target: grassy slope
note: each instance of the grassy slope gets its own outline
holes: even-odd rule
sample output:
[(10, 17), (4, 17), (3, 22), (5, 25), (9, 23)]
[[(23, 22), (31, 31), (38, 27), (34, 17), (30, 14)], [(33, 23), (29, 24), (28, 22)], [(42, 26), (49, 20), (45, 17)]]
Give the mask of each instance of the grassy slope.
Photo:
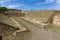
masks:
[(17, 33), (16, 40), (29, 40), (30, 36), (32, 36), (31, 32), (27, 31), (24, 31), (20, 33)]
[(0, 22), (6, 23), (6, 24), (10, 25), (15, 26), (15, 23), (8, 17), (0, 13)]
[(31, 21), (35, 19), (36, 21), (41, 22), (39, 21), (44, 22), (46, 22), (49, 18), (54, 12), (54, 10), (37, 10), (33, 11), (25, 11), (26, 15), (25, 14), (25, 18), (30, 20)]

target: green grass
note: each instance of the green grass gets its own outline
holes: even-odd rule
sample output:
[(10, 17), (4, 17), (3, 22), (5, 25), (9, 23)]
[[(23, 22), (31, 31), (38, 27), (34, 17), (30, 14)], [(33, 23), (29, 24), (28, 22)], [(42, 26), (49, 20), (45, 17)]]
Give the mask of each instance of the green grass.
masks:
[(44, 29), (49, 30), (57, 30), (55, 31), (60, 30), (60, 26), (54, 25), (52, 24), (45, 27), (48, 27)]
[(25, 31), (23, 32), (17, 33), (16, 40), (29, 40), (30, 36), (32, 35), (30, 31)]

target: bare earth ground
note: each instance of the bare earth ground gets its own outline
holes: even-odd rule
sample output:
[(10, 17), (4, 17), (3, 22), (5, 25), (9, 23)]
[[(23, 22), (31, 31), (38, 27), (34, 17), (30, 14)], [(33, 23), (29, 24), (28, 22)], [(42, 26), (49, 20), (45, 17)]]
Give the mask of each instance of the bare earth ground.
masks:
[[(22, 33), (17, 33), (17, 37), (16, 37), (16, 40), (60, 40), (60, 28), (50, 28), (50, 29), (42, 29), (42, 28), (40, 28), (39, 26), (36, 26), (36, 25), (31, 24), (31, 23), (21, 18), (15, 19), (21, 24), (23, 25), (30, 30), (26, 32), (22, 32)], [(30, 32), (29, 32), (30, 31)]]

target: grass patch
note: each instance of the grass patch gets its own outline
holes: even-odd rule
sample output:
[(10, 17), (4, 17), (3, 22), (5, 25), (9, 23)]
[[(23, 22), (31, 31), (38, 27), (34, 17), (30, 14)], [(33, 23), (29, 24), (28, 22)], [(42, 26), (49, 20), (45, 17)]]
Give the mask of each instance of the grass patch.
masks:
[(51, 30), (60, 30), (60, 26), (52, 25), (52, 24), (45, 27), (48, 27), (44, 29)]
[(30, 31), (23, 31), (25, 32), (17, 33), (16, 40), (28, 40), (32, 34), (31, 33)]

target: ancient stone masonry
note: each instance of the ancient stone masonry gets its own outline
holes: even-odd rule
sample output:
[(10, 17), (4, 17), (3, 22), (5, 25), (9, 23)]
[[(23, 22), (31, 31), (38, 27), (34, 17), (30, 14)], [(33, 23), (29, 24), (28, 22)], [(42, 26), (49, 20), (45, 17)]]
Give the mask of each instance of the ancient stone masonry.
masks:
[(58, 12), (56, 12), (54, 18), (53, 17), (53, 22), (55, 25), (59, 25), (60, 27), (60, 11)]
[(48, 20), (52, 13), (53, 15), (54, 11), (52, 11), (46, 10), (48, 11), (44, 10), (40, 10), (38, 11), (29, 11), (25, 12), (26, 14), (25, 15), (25, 19), (27, 19), (28, 20), (36, 23), (45, 22)]
[(50, 17), (47, 22), (50, 23), (52, 23), (56, 25), (60, 25), (60, 11), (55, 11)]
[[(19, 28), (8, 25), (4, 23), (1, 23), (0, 21), (0, 36), (2, 36), (4, 40), (5, 40), (4, 37), (6, 36), (12, 35), (15, 31), (20, 30)], [(10, 39), (11, 38), (9, 38), (9, 39)], [(7, 37), (7, 38), (8, 38), (8, 37)]]

